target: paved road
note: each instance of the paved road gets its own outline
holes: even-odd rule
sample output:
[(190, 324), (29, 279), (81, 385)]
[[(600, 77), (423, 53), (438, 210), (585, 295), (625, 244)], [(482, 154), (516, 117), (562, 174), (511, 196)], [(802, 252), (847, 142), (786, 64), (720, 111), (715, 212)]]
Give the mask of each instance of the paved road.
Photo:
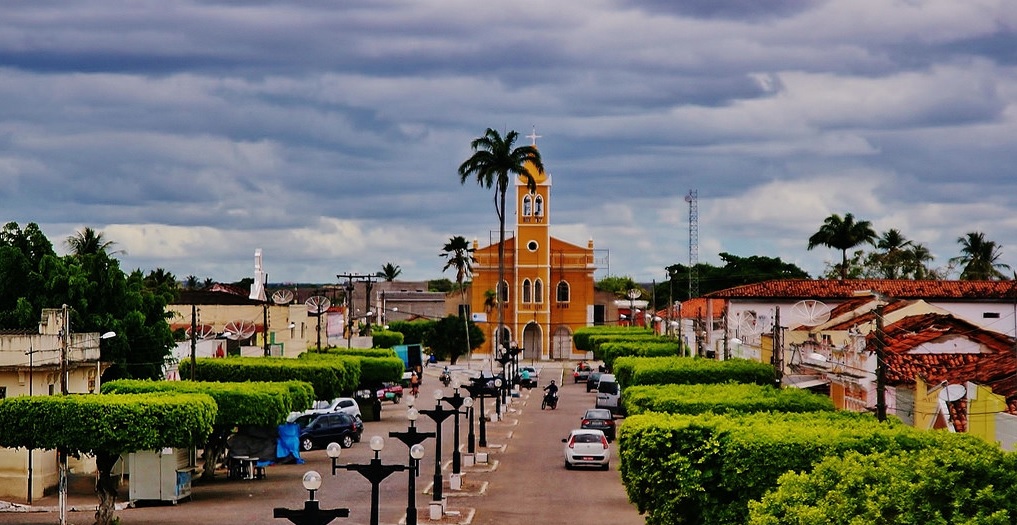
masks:
[[(540, 523), (571, 523), (625, 525), (641, 525), (645, 521), (627, 500), (617, 471), (616, 448), (610, 471), (564, 470), (561, 438), (578, 425), (583, 410), (594, 405), (594, 393), (586, 393), (583, 385), (563, 384), (559, 409), (540, 411), (540, 390), (526, 391), (512, 403), (503, 421), (487, 423), (488, 447), (490, 464), (464, 467), (463, 492), (454, 493), (448, 489), (453, 432), (452, 418), (444, 423), (442, 470), (448, 509), (461, 514), (436, 521), (427, 519), (434, 468), (434, 440), (425, 441), (426, 455), (421, 464), (421, 474), (416, 479), (416, 500), (420, 525), (448, 525), (468, 522), (480, 525), (508, 525)], [(330, 462), (323, 450), (302, 453), (304, 465), (270, 465), (266, 480), (240, 481), (220, 479), (194, 486), (193, 499), (174, 505), (154, 505), (118, 510), (115, 514), (123, 524), (192, 525), (196, 523), (260, 525), (289, 523), (272, 517), (273, 507), (300, 508), (308, 495), (299, 482), (306, 470), (316, 470), (325, 478), (317, 496), (323, 508), (350, 508), (350, 517), (332, 522), (338, 524), (369, 524), (371, 484), (358, 473), (341, 470), (333, 477)], [(385, 404), (382, 421), (366, 423), (364, 442), (343, 451), (339, 464), (368, 463), (373, 456), (366, 442), (373, 434), (387, 437), (389, 431), (406, 431), (405, 404)], [(407, 473), (396, 472), (381, 482), (379, 516), (382, 524), (396, 524), (404, 521), (407, 504)], [(71, 487), (67, 524), (86, 525), (93, 521), (95, 499), (87, 478)], [(50, 511), (25, 513), (0, 512), (0, 524), (59, 524), (55, 495), (35, 500), (36, 507)], [(389, 437), (380, 455), (384, 464), (406, 462), (407, 449), (400, 441)], [(438, 382), (430, 377), (421, 388), (420, 408), (434, 408), (431, 394)], [(561, 371), (546, 363), (540, 379), (542, 385)], [(435, 431), (435, 424), (423, 415), (416, 424), (423, 431)], [(464, 443), (468, 427), (463, 420), (461, 430)], [(128, 495), (128, 487), (123, 487), (121, 499)], [(488, 414), (494, 405), (488, 401)]]

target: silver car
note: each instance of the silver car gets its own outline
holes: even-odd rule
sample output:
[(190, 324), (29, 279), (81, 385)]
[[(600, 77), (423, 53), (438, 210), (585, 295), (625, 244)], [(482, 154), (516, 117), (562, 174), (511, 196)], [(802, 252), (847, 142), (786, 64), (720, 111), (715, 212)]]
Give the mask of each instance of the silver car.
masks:
[(608, 471), (610, 462), (610, 451), (608, 441), (603, 431), (594, 429), (576, 429), (571, 431), (568, 437), (562, 440), (564, 444), (564, 462), (566, 470), (581, 466), (593, 466)]

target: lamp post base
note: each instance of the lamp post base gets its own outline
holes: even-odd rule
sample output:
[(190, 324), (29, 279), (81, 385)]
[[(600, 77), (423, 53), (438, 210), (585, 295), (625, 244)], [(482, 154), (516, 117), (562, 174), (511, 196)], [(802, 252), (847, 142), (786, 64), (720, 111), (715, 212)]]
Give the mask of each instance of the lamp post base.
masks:
[(439, 501), (432, 501), (429, 506), (429, 518), (432, 520), (437, 520), (441, 519), (444, 515), (444, 506), (443, 502)]
[(450, 490), (457, 491), (462, 490), (462, 478), (461, 474), (452, 473), (449, 478)]
[(469, 467), (469, 466), (473, 466), (475, 463), (475, 455), (473, 454), (467, 453), (462, 456), (463, 460), (463, 465)]
[(475, 456), (476, 463), (481, 464), (485, 464), (485, 466), (488, 462), (488, 453), (484, 452), (477, 452)]

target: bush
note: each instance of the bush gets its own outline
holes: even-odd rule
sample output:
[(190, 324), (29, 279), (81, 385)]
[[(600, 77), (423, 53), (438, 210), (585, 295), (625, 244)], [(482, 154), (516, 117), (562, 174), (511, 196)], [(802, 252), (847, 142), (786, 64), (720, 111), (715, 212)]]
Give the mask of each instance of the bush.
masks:
[(770, 365), (744, 359), (731, 359), (719, 361), (697, 357), (622, 357), (615, 361), (613, 369), (620, 384), (626, 387), (636, 385), (679, 384), (712, 384), (732, 382), (766, 385), (773, 385), (776, 377), (774, 368)]
[(729, 383), (725, 384), (632, 386), (625, 389), (623, 399), (626, 414), (633, 415), (648, 412), (683, 414), (720, 413), (744, 413), (774, 411), (779, 412), (811, 412), (836, 410), (832, 401), (828, 396), (817, 395), (805, 390), (793, 388), (779, 389), (766, 385)]
[(595, 352), (595, 344), (591, 339), (597, 336), (603, 335), (628, 336), (653, 335), (652, 331), (646, 328), (632, 327), (606, 326), (594, 326), (578, 328), (573, 335), (573, 341), (576, 348), (582, 351)]
[[(321, 359), (298, 359), (267, 357), (228, 357), (226, 358), (200, 358), (196, 360), (195, 379), (199, 381), (224, 382), (237, 382), (254, 381), (277, 382), (295, 380), (310, 383), (313, 387), (316, 399), (329, 399), (352, 394), (360, 381), (360, 361), (352, 358), (340, 359), (333, 358)], [(180, 362), (181, 377), (190, 376), (190, 360)]]

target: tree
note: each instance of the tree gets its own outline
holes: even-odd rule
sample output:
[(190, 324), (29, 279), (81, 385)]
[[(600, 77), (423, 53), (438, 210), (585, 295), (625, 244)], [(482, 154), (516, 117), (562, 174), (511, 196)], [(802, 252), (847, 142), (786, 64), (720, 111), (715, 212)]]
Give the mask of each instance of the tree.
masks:
[(109, 255), (123, 253), (121, 250), (115, 251), (110, 250), (117, 243), (106, 239), (104, 234), (89, 227), (85, 227), (74, 235), (67, 237), (66, 244), (70, 248), (73, 255), (93, 255), (101, 253)]
[(389, 262), (382, 266), (382, 271), (377, 272), (376, 276), (382, 278), (386, 281), (390, 282), (394, 280), (402, 271), (400, 267)]
[(963, 280), (1006, 280), (1006, 276), (1001, 270), (1011, 270), (1009, 265), (998, 262), (1001, 255), (1001, 247), (994, 241), (986, 240), (982, 232), (970, 232), (956, 240), (961, 246), (961, 255), (950, 259), (951, 263), (964, 265), (959, 278)]
[(123, 453), (160, 449), (164, 447), (187, 448), (203, 442), (211, 432), (217, 412), (216, 402), (209, 396), (198, 394), (162, 394), (116, 395), (94, 394), (89, 395), (22, 396), (0, 400), (0, 446), (15, 448), (42, 449), (58, 449), (65, 460), (66, 455), (92, 454), (96, 459), (97, 473), (96, 492), (100, 501), (95, 514), (96, 525), (107, 525), (116, 521), (113, 517), (117, 495), (117, 481), (112, 476), (112, 469)]
[[(509, 131), (504, 138), (494, 129), (488, 127), (484, 136), (476, 138), (471, 142), (472, 156), (460, 165), (458, 171), (461, 184), (465, 184), (470, 177), (474, 177), (481, 186), (488, 188), (495, 187), (494, 204), (499, 223), (498, 266), (497, 290), (505, 280), (505, 245), (506, 197), (511, 175), (522, 177), (531, 193), (536, 191), (536, 182), (529, 170), (529, 165), (539, 174), (544, 174), (544, 169), (540, 153), (535, 146), (528, 145), (513, 147), (518, 135), (516, 131)], [(494, 348), (502, 348), (501, 340), (504, 324), (503, 320), (504, 312), (501, 294), (497, 294), (497, 327)]]
[(852, 213), (848, 213), (842, 218), (836, 214), (827, 217), (820, 229), (808, 239), (808, 250), (821, 246), (837, 249), (842, 251), (841, 276), (842, 280), (847, 278), (848, 259), (847, 254), (848, 250), (861, 244), (873, 244), (877, 236), (869, 221), (856, 221)]
[(450, 315), (433, 323), (430, 328), (425, 334), (423, 342), (432, 350), (438, 359), (449, 358), (451, 364), (456, 364), (458, 358), (465, 354), (463, 350), (472, 351), (484, 343), (485, 339), (483, 331), (473, 322), (457, 316)]
[(457, 287), (465, 298), (465, 289), (463, 282), (472, 276), (472, 264), (478, 261), (473, 255), (474, 250), (470, 245), (466, 238), (462, 236), (456, 236), (451, 238), (444, 246), (443, 251), (439, 256), (444, 257), (448, 260), (442, 269), (443, 272), (451, 268), (455, 268), (456, 272), (456, 281)]
[(199, 286), (199, 282), (200, 282), (198, 277), (192, 274), (185, 277), (183, 287), (189, 290), (197, 290)]

